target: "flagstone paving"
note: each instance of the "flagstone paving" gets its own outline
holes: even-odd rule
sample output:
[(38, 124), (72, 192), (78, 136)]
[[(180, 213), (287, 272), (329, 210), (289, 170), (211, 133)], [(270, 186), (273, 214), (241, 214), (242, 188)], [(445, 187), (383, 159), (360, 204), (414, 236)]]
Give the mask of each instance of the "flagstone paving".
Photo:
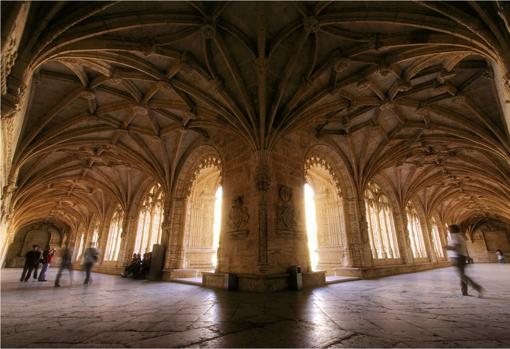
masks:
[[(267, 294), (229, 292), (176, 283), (139, 281), (94, 273), (91, 285), (82, 285), (83, 272), (75, 272), (73, 285), (64, 275), (61, 288), (54, 288), (52, 282), (19, 282), (20, 269), (1, 269), (1, 347), (8, 347), (304, 347), (510, 347), (510, 265), (476, 264), (468, 267), (468, 274), (488, 289), (484, 298), (461, 296), (454, 268), (448, 268), (371, 280), (362, 280), (333, 284), (320, 288), (295, 292), (290, 291)], [(53, 267), (48, 278), (53, 281), (56, 271)]]

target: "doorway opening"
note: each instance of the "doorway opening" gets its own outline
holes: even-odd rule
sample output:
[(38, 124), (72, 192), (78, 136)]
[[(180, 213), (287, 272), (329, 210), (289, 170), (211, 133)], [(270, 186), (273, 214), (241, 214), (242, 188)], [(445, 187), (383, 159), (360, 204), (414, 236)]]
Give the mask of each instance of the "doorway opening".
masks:
[(217, 264), (217, 252), (219, 244), (221, 221), (222, 189), (220, 185), (221, 174), (217, 167), (212, 166), (199, 169), (193, 182), (186, 204), (186, 209), (184, 237), (184, 269), (188, 270), (187, 276), (200, 278), (203, 271), (214, 271)]

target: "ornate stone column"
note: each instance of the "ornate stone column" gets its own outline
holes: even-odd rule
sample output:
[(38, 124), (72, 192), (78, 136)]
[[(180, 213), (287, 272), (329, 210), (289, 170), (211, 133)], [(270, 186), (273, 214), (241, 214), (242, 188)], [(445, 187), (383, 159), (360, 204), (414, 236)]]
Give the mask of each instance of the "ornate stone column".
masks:
[[(257, 166), (255, 170), (255, 188), (258, 198), (258, 265), (260, 273), (269, 271), (268, 242), (269, 225), (268, 218), (268, 193), (271, 188), (271, 179), (270, 154), (266, 151), (261, 151), (255, 155), (257, 163)], [(231, 216), (234, 212), (230, 212)]]
[(394, 212), (397, 234), (399, 245), (399, 251), (404, 264), (414, 264), (414, 260), (409, 234), (408, 227), (408, 221), (407, 216), (404, 209), (400, 208), (398, 213)]
[(128, 263), (130, 260), (131, 255), (132, 243), (136, 237), (136, 221), (137, 217), (133, 215), (124, 214), (122, 222), (121, 243), (119, 257), (118, 256), (117, 266), (122, 266)]
[(10, 205), (13, 192), (16, 188), (15, 183), (10, 181), (9, 184), (2, 188), (3, 191), (2, 196), (2, 203), (0, 215), (0, 266), (3, 265), (4, 260), (9, 246), (14, 238), (14, 232), (10, 230), (10, 226), (12, 215), (12, 208)]
[(363, 197), (359, 198), (350, 198), (345, 200), (349, 213), (346, 217), (347, 241), (348, 266), (356, 268), (373, 266), (373, 261), (368, 234), (369, 234), (368, 230), (366, 214), (365, 202)]
[(165, 214), (165, 219), (162, 226), (164, 236), (166, 240), (165, 245), (167, 247), (165, 261), (164, 266), (165, 264), (164, 271), (168, 272), (173, 269), (182, 269), (184, 265), (184, 228), (186, 209), (186, 197), (173, 197), (172, 200), (171, 206)]
[(223, 166), (223, 198), (222, 221), (217, 271), (221, 273), (234, 273), (240, 276), (239, 287), (245, 290), (268, 291), (287, 288), (287, 271), (290, 266), (297, 265), (305, 272), (311, 272), (305, 224), (304, 203), (304, 151), (300, 152), (298, 140), (289, 139), (281, 142), (273, 151), (261, 150), (253, 152), (241, 147), (231, 147), (232, 151), (225, 156)]
[(14, 232), (11, 231), (10, 223), (10, 219), (11, 215), (7, 214), (1, 217), (0, 224), (0, 232), (1, 230), (0, 236), (1, 240), (0, 241), (0, 266), (3, 266), (8, 249), (14, 238)]
[(431, 226), (430, 222), (428, 218), (427, 218), (420, 220), (420, 221), (424, 238), (425, 245), (428, 257), (431, 262), (435, 263), (438, 261), (438, 257), (435, 252), (433, 241)]

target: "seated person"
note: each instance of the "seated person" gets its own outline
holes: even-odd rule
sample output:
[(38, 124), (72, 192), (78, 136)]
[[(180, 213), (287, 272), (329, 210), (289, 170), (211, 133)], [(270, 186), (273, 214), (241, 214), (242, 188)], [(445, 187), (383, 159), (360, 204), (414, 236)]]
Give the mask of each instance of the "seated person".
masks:
[(125, 267), (124, 271), (121, 275), (121, 277), (127, 277), (131, 275), (135, 276), (139, 274), (140, 266), (141, 262), (139, 254), (135, 253), (134, 252), (131, 262)]
[(141, 263), (141, 270), (140, 274), (141, 278), (145, 278), (145, 276), (149, 273), (151, 264), (152, 253), (150, 252), (144, 254), (143, 259)]

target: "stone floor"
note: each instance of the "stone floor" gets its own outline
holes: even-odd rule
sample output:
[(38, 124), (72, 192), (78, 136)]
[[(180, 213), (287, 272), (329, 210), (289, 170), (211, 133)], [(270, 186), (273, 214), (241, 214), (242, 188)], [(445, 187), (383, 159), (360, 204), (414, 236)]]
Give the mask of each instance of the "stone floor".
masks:
[[(377, 279), (347, 282), (307, 291), (260, 294), (229, 292), (173, 283), (137, 281), (113, 276), (95, 274), (93, 283), (87, 286), (81, 284), (83, 273), (75, 272), (75, 283), (71, 286), (65, 278), (60, 289), (53, 288), (51, 283), (18, 283), (20, 269), (3, 269), (1, 277), (1, 347), (351, 347), (510, 347), (510, 265), (476, 264), (468, 268), (468, 273), (488, 289), (485, 298), (460, 296), (457, 278), (453, 269), (449, 268)], [(54, 269), (50, 274), (50, 279), (54, 278)]]

